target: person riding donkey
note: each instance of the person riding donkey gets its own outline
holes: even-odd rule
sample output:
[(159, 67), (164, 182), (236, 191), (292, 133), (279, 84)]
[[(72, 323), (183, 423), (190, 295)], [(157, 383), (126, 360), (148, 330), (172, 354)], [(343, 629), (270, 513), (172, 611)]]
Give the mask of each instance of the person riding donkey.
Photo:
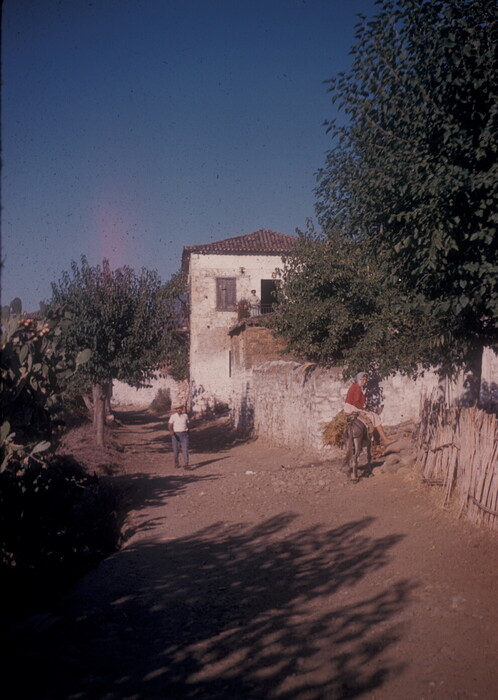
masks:
[(359, 372), (347, 393), (344, 406), (344, 413), (349, 414), (355, 413), (359, 414), (359, 418), (366, 421), (368, 426), (369, 423), (378, 434), (384, 447), (391, 444), (396, 440), (389, 439), (385, 432), (379, 415), (373, 411), (366, 410), (366, 397), (363, 388), (366, 384), (368, 379), (368, 374), (365, 372)]

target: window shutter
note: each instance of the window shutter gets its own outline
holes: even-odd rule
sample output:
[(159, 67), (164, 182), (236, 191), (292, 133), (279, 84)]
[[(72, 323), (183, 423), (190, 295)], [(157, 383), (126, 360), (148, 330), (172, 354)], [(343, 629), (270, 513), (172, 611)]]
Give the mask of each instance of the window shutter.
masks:
[(233, 311), (236, 307), (236, 278), (216, 278), (216, 306), (217, 310), (226, 311)]
[(226, 283), (227, 281), (227, 309), (235, 310), (236, 306), (236, 282), (235, 278), (227, 278)]

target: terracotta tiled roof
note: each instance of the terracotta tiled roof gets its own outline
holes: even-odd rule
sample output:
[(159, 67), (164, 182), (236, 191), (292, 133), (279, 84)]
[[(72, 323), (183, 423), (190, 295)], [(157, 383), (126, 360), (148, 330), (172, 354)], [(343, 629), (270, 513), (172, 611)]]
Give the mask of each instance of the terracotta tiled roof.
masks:
[(234, 237), (211, 243), (191, 246), (184, 246), (182, 261), (182, 266), (186, 267), (191, 253), (210, 254), (234, 254), (238, 255), (273, 254), (284, 254), (290, 252), (297, 241), (296, 237), (264, 229), (242, 236)]

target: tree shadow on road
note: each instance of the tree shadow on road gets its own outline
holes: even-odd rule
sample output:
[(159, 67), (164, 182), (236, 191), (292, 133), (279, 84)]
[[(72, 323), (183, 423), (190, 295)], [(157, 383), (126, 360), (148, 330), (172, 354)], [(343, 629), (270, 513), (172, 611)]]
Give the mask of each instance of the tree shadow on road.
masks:
[(399, 618), (417, 584), (403, 580), (362, 596), (354, 586), (386, 565), (402, 535), (374, 538), (367, 533), (373, 519), (365, 518), (329, 529), (319, 526), (289, 532), (296, 516), (287, 512), (255, 526), (218, 523), (185, 538), (132, 545), (106, 561), (74, 592), (60, 626), (35, 649), (23, 648), (22, 663), (36, 681), (36, 698), (132, 698), (147, 700), (158, 698), (233, 700), (237, 698), (292, 700), (328, 700), (356, 697), (382, 687), (385, 681), (400, 673), (403, 667), (390, 656), (393, 644), (404, 634)]
[(229, 419), (225, 417), (215, 419), (200, 420), (194, 423), (190, 433), (190, 444), (193, 451), (197, 453), (217, 453), (226, 451), (232, 448), (237, 444), (252, 441), (252, 437), (242, 436), (234, 427)]
[[(217, 453), (226, 451), (238, 444), (252, 440), (252, 438), (240, 435), (234, 428), (229, 418), (224, 417), (216, 418), (203, 418), (192, 421), (190, 429), (190, 448), (193, 453)], [(138, 444), (138, 450), (143, 452), (145, 443), (149, 452), (171, 452), (171, 443), (167, 428), (168, 416), (161, 416), (153, 415), (146, 409), (121, 412), (116, 414), (123, 426), (141, 426), (142, 444)], [(134, 438), (135, 433), (131, 433), (126, 442), (121, 441), (124, 447), (129, 451), (133, 452), (137, 444)]]
[[(147, 531), (157, 527), (166, 516), (145, 520), (140, 517), (140, 511), (148, 512), (156, 507), (163, 507), (170, 497), (183, 493), (191, 482), (195, 480), (196, 482), (213, 480), (217, 477), (211, 475), (197, 476), (183, 471), (177, 475), (170, 475), (160, 476), (136, 472), (113, 477), (111, 482), (120, 495), (120, 505), (122, 513), (122, 541), (126, 542), (138, 531)], [(136, 513), (135, 517), (130, 519), (129, 515), (132, 511)]]
[(148, 429), (156, 429), (162, 427), (162, 426), (167, 427), (169, 415), (162, 416), (145, 408), (143, 409), (136, 409), (121, 411), (117, 410), (113, 413), (120, 422), (127, 426), (133, 426), (137, 425), (142, 426), (147, 426)]

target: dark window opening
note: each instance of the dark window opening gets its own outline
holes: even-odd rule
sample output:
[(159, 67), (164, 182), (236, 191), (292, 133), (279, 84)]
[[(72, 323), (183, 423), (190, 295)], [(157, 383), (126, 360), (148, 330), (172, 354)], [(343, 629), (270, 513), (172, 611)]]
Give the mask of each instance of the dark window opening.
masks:
[(267, 280), (261, 280), (261, 314), (268, 313), (274, 310), (274, 306), (276, 302), (276, 282), (272, 279)]

